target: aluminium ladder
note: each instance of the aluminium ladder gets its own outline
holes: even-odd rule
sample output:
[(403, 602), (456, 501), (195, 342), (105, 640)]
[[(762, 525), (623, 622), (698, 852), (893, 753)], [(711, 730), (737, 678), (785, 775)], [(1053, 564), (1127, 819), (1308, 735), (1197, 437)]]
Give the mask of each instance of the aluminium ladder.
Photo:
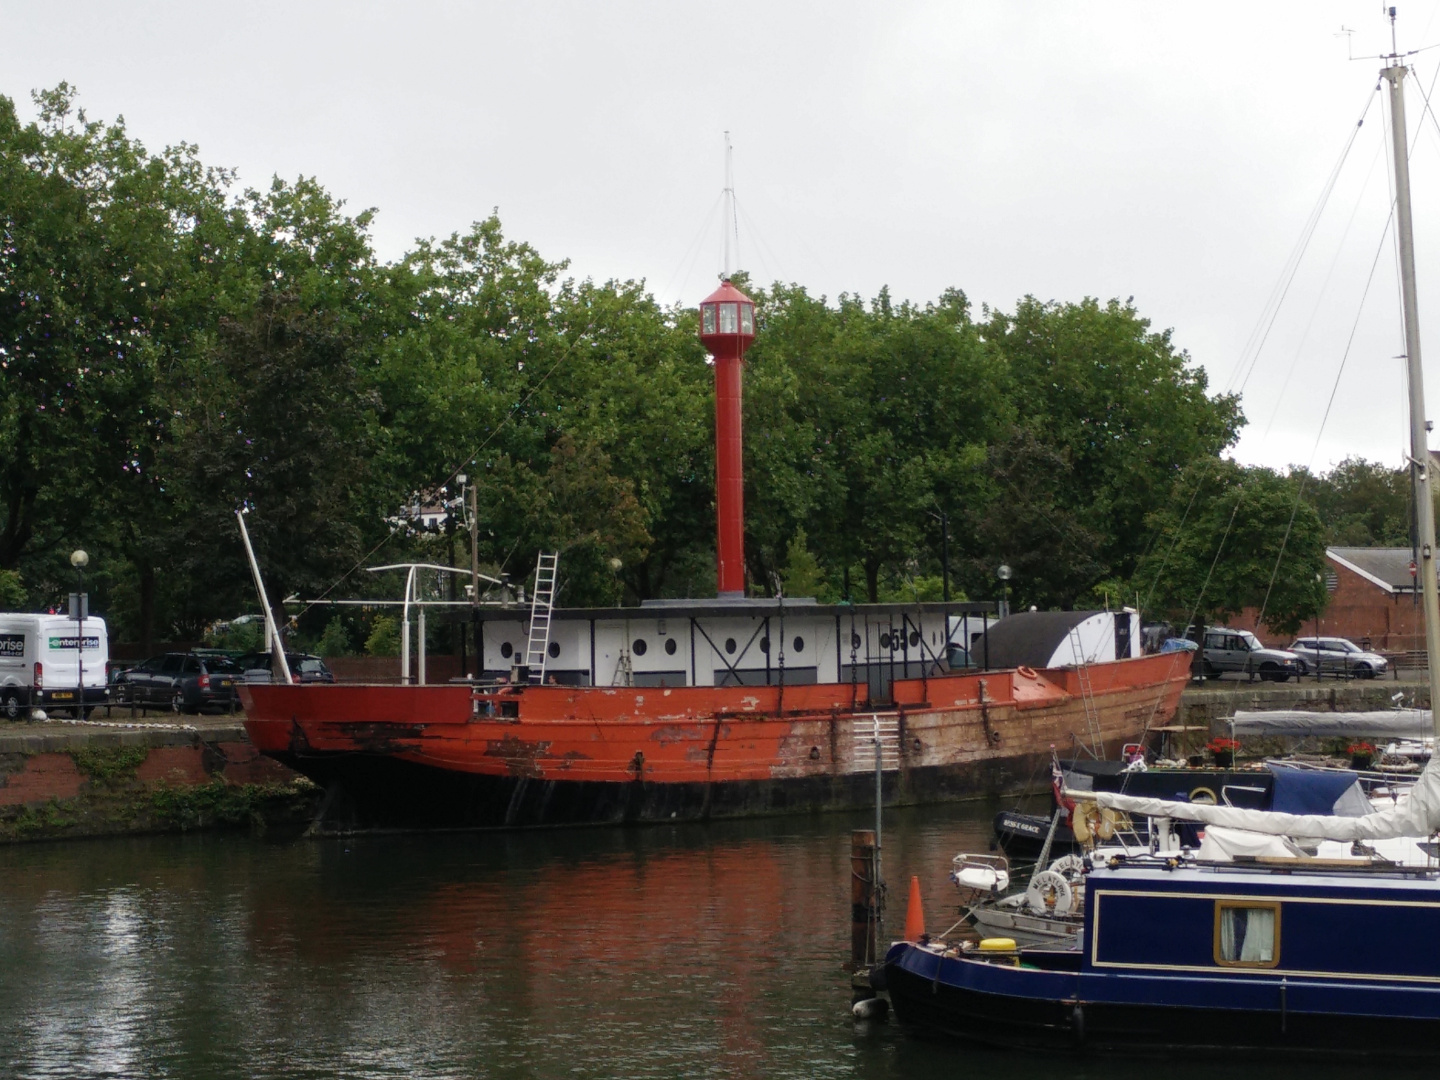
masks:
[(535, 585), (532, 595), (529, 634), (526, 652), (526, 663), (529, 674), (529, 681), (533, 684), (543, 683), (549, 650), (550, 631), (558, 569), (559, 554), (542, 552), (538, 555), (535, 576)]

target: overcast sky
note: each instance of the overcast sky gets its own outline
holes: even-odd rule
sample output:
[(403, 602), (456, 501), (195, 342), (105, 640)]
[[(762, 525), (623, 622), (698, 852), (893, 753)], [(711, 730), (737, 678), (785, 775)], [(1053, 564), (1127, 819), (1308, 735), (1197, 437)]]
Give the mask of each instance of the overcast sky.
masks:
[[(29, 91), (68, 79), (92, 116), (124, 119), (152, 150), (181, 140), (198, 144), (206, 162), (236, 167), (244, 184), (313, 174), (353, 210), (376, 207), (375, 241), (382, 257), (399, 257), (417, 237), (449, 235), (498, 208), (508, 234), (570, 263), (575, 277), (644, 278), (659, 300), (694, 302), (710, 290), (720, 267), (723, 131), (733, 133), (742, 265), (763, 282), (781, 278), (832, 298), (842, 291), (928, 301), (950, 286), (1007, 311), (1024, 294), (1055, 300), (1125, 297), (1209, 371), (1212, 389), (1242, 388), (1249, 425), (1235, 453), (1242, 462), (1328, 466), (1352, 453), (1399, 465), (1405, 440), (1400, 327), (1393, 248), (1384, 238), (1390, 197), (1376, 59), (1348, 60), (1390, 48), (1378, 3), (851, 3), (363, 3), (79, 3), (0, 0), (0, 28), (7, 46), (0, 87), (30, 117)], [(1440, 66), (1440, 49), (1418, 53), (1409, 97), (1423, 339), (1431, 401), (1440, 399), (1440, 125), (1421, 108)], [(1311, 212), (1367, 104), (1369, 109), (1262, 350), (1250, 345)], [(1401, 5), (1401, 49), (1440, 44), (1437, 0)], [(1321, 438), (1320, 419), (1333, 389), (1337, 402)], [(1381, 253), (1366, 303), (1361, 301), (1377, 250)]]

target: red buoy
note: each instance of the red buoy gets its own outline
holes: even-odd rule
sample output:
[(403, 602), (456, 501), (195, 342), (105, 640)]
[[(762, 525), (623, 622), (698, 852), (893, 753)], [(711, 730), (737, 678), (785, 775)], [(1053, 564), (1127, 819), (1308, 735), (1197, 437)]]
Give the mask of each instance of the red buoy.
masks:
[(742, 425), (742, 359), (755, 337), (754, 303), (727, 280), (700, 304), (700, 338), (715, 360), (716, 414), (717, 589), (720, 597), (741, 597), (745, 596)]

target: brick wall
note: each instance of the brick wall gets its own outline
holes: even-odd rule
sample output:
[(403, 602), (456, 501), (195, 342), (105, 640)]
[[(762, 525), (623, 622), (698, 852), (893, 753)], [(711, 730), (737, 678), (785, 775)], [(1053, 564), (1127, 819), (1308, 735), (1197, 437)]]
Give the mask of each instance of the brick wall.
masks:
[[(1343, 637), (1362, 645), (1367, 637), (1372, 648), (1378, 651), (1397, 652), (1425, 649), (1421, 612), (1413, 593), (1391, 594), (1364, 577), (1331, 560), (1327, 560), (1327, 568), (1336, 575), (1336, 587), (1320, 617), (1318, 633), (1323, 636)], [(1317, 633), (1315, 620), (1307, 621), (1297, 635), (1280, 636), (1256, 624), (1257, 609), (1248, 608), (1229, 622), (1232, 627), (1253, 630), (1264, 644), (1283, 647), (1300, 635), (1311, 636)]]

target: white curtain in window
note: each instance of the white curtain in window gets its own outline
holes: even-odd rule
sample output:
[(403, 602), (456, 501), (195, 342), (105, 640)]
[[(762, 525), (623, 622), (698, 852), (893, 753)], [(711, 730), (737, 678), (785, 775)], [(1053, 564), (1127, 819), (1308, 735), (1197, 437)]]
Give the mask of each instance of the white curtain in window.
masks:
[(1275, 923), (1275, 911), (1270, 908), (1247, 908), (1233, 907), (1223, 909), (1220, 924), (1220, 955), (1223, 960), (1244, 963), (1268, 963), (1274, 961)]
[(1275, 913), (1271, 908), (1251, 908), (1244, 910), (1245, 928), (1239, 959), (1243, 962), (1268, 963), (1274, 959)]

